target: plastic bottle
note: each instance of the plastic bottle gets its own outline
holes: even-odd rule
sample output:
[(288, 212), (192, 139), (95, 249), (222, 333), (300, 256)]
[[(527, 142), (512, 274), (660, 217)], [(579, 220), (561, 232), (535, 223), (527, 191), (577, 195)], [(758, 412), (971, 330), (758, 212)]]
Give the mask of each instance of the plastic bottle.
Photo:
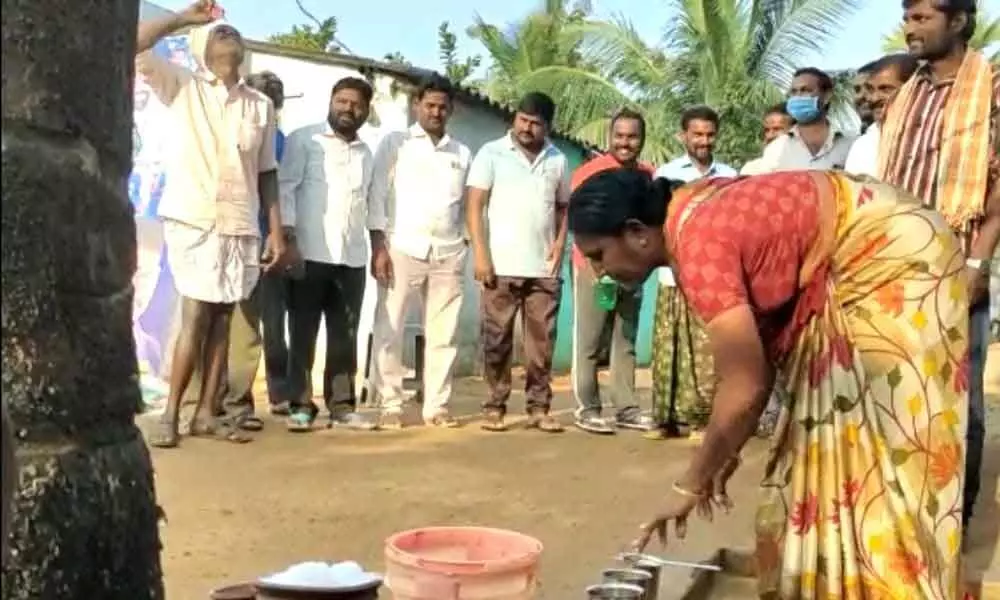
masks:
[(617, 303), (618, 291), (618, 283), (611, 277), (606, 275), (601, 277), (595, 285), (595, 292), (597, 305), (602, 309), (606, 311), (611, 311), (615, 309)]

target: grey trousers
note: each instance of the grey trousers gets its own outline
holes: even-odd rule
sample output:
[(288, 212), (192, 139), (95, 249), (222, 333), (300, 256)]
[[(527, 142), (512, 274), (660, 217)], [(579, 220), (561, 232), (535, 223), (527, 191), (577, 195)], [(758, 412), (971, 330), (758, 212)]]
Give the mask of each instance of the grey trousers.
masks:
[(635, 343), (641, 303), (641, 290), (635, 292), (620, 290), (615, 310), (605, 311), (597, 303), (595, 292), (596, 279), (590, 268), (580, 268), (573, 266), (573, 345), (572, 368), (573, 390), (578, 405), (577, 413), (600, 413), (602, 405), (597, 377), (598, 363), (602, 354), (605, 328), (612, 326), (610, 350), (611, 401), (618, 414), (638, 408), (638, 403), (635, 393)]

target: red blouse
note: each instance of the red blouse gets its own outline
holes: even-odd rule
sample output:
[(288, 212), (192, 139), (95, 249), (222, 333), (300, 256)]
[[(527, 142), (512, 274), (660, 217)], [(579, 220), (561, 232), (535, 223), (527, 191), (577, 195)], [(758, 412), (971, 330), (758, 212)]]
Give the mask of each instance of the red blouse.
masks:
[(819, 229), (819, 190), (813, 175), (805, 172), (785, 172), (753, 177), (709, 180), (702, 187), (697, 185), (671, 209), (667, 226), (673, 240), (678, 280), (690, 307), (706, 324), (726, 310), (748, 304), (757, 316), (765, 341), (774, 341), (779, 329), (784, 328), (792, 318), (799, 291), (799, 276), (805, 256)]

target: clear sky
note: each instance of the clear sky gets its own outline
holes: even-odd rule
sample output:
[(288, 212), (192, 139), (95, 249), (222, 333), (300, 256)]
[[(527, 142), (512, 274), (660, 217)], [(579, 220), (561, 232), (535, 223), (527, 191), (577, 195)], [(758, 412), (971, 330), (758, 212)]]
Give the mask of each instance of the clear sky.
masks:
[[(303, 0), (304, 6), (320, 19), (331, 15), (338, 17), (339, 37), (355, 54), (371, 58), (380, 58), (388, 52), (399, 51), (415, 66), (439, 69), (437, 50), (437, 28), (442, 21), (448, 20), (459, 37), (461, 51), (466, 54), (481, 53), (481, 46), (463, 34), (477, 12), (488, 22), (502, 24), (514, 22), (540, 5), (541, 0), (428, 0), (367, 0), (351, 2), (340, 0)], [(879, 56), (882, 36), (896, 28), (901, 16), (900, 0), (864, 0), (865, 7), (843, 25), (842, 32), (828, 50), (819, 55), (802, 59), (821, 68), (834, 69), (859, 66)], [(292, 25), (307, 22), (293, 0), (220, 0), (227, 12), (227, 19), (251, 38), (263, 40), (271, 33), (287, 31)], [(648, 41), (655, 43), (661, 39), (663, 28), (671, 16), (668, 2), (664, 0), (591, 0), (598, 16), (626, 15)], [(188, 5), (191, 0), (152, 0), (155, 4), (176, 10)], [(991, 14), (1000, 13), (1000, 0), (985, 0), (984, 9)]]

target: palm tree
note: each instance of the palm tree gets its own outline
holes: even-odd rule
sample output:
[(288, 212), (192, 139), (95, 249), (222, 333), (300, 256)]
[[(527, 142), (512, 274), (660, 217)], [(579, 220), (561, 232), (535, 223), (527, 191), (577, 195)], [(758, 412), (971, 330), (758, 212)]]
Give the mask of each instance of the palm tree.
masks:
[(570, 29), (585, 20), (590, 11), (590, 3), (585, 0), (571, 5), (570, 0), (546, 0), (540, 9), (530, 14), (520, 22), (504, 29), (486, 22), (477, 14), (474, 23), (467, 31), (468, 35), (483, 45), (490, 60), (486, 81), (473, 84), (496, 100), (510, 104), (526, 91), (522, 83), (523, 78), (538, 69), (552, 65), (579, 65), (582, 57), (579, 52), (580, 36)]
[[(1000, 16), (980, 11), (977, 18), (977, 26), (969, 45), (974, 49), (984, 52), (994, 64), (1000, 64)], [(901, 25), (891, 34), (883, 37), (883, 49), (886, 53), (905, 52), (907, 48), (903, 26)]]
[(546, 91), (559, 101), (562, 126), (577, 136), (602, 146), (607, 143), (608, 114), (621, 105), (631, 105), (644, 111), (650, 126), (645, 158), (657, 162), (680, 150), (671, 133), (676, 131), (681, 107), (702, 102), (718, 109), (725, 123), (718, 153), (722, 158), (739, 162), (759, 152), (759, 118), (769, 104), (780, 100), (802, 58), (811, 52), (817, 52), (842, 28), (838, 26), (859, 8), (863, 0), (672, 0), (673, 15), (662, 45), (653, 47), (645, 42), (627, 20), (597, 21), (586, 19), (566, 27), (562, 34), (577, 41), (581, 59), (577, 64), (560, 63), (537, 67), (519, 79), (522, 87)]

